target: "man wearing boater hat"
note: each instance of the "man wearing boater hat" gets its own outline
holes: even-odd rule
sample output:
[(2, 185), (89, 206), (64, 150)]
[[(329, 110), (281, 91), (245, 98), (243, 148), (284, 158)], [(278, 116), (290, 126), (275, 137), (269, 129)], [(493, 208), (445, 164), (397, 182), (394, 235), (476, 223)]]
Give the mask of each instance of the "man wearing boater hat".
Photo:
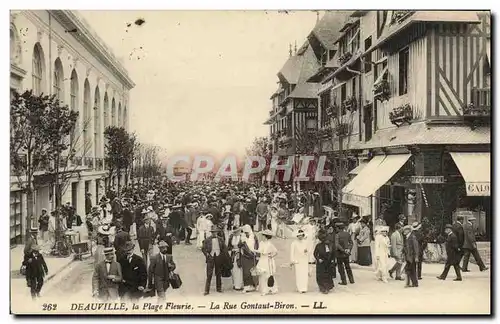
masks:
[(122, 276), (121, 265), (113, 259), (115, 252), (112, 246), (104, 249), (105, 260), (99, 263), (95, 267), (92, 281), (93, 295), (103, 301), (114, 300), (118, 299), (119, 295), (118, 293), (119, 285), (122, 281)]
[(222, 288), (221, 286), (223, 255), (227, 250), (224, 240), (219, 236), (217, 235), (220, 230), (216, 225), (213, 225), (211, 229), (211, 236), (205, 239), (203, 243), (202, 251), (206, 258), (206, 273), (207, 275), (204, 296), (209, 294), (212, 277), (215, 269), (216, 281), (216, 288), (217, 292), (222, 292)]

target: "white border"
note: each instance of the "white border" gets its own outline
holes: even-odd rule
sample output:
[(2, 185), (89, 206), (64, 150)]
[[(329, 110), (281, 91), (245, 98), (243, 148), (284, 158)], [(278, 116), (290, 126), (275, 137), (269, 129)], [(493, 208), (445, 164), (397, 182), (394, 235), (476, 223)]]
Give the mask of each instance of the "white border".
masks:
[[(58, 8), (81, 10), (115, 10), (119, 9), (125, 10), (141, 9), (145, 10), (162, 9), (204, 9), (212, 10), (217, 9), (255, 10), (262, 9), (298, 9), (302, 10), (315, 9), (352, 9), (353, 5), (360, 9), (371, 9), (375, 6), (379, 9), (405, 8), (410, 9), (492, 9), (494, 14), (500, 2), (483, 0), (465, 1), (450, 1), (420, 0), (416, 2), (390, 1), (373, 1), (366, 0), (353, 2), (349, 1), (305, 1), (293, 0), (285, 1), (281, 0), (269, 1), (256, 0), (234, 2), (236, 1), (170, 0), (166, 2), (144, 0), (126, 3), (115, 0), (86, 0), (77, 4), (66, 1), (56, 0), (46, 1), (26, 0), (13, 2), (2, 1), (0, 5), (2, 9), (1, 22), (5, 29), (1, 34), (3, 47), (1, 65), (5, 78), (1, 78), (3, 99), (7, 103), (9, 96), (8, 88), (10, 70), (7, 33), (9, 20), (9, 9), (35, 9)], [(0, 140), (2, 156), (0, 163), (2, 163), (0, 180), (7, 190), (0, 197), (0, 203), (6, 224), (9, 206), (9, 169), (8, 151), (9, 141), (7, 136), (9, 127), (8, 106), (4, 106), (1, 112), (0, 123), (3, 135)], [(15, 319), (9, 315), (10, 302), (8, 289), (10, 278), (10, 267), (4, 267), (4, 273), (0, 278), (4, 292), (0, 304), (2, 308), (2, 323), (12, 323)], [(186, 321), (186, 319), (158, 318), (147, 319), (147, 323), (157, 323)], [(5, 252), (4, 257), (10, 255), (7, 239), (8, 226), (3, 226), (6, 233), (2, 247)], [(336, 322), (361, 322), (370, 319), (345, 319), (341, 320), (331, 317)], [(240, 321), (252, 323), (269, 319), (252, 319)], [(500, 222), (497, 218), (494, 233), (499, 233), (498, 228)], [(33, 318), (22, 322), (34, 323), (40, 320)], [(188, 320), (192, 323), (205, 322), (198, 318), (194, 320)], [(500, 115), (497, 111), (494, 123), (497, 124)], [(67, 323), (77, 321), (72, 319), (61, 319)], [(378, 320), (384, 323), (389, 321), (386, 317)], [(477, 322), (480, 320), (471, 318), (466, 321)], [(449, 319), (448, 322), (456, 322), (456, 319)], [(495, 32), (494, 37), (497, 45), (497, 36)], [(413, 318), (407, 322), (417, 322)], [(457, 304), (461, 298), (457, 295)], [(497, 302), (492, 309), (497, 309)], [(97, 319), (87, 319), (87, 321), (94, 321)], [(403, 319), (392, 319), (399, 322)], [(492, 269), (497, 275), (497, 269)], [(495, 83), (495, 90), (499, 90)], [(496, 258), (498, 251), (492, 258)], [(299, 321), (306, 322), (306, 318)], [(146, 321), (142, 317), (140, 321)], [(496, 142), (495, 151), (498, 144)]]

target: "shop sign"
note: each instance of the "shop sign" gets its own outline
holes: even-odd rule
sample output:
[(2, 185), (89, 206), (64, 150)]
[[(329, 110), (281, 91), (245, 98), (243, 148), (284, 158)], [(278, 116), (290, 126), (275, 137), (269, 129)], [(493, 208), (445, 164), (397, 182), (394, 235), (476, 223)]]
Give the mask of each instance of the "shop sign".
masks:
[(416, 184), (443, 184), (445, 181), (444, 176), (411, 176), (410, 179), (411, 183)]
[(370, 197), (366, 197), (355, 195), (354, 195), (347, 193), (343, 193), (342, 199), (342, 203), (349, 205), (355, 206), (360, 208), (360, 216), (370, 215), (371, 213), (371, 201)]
[(488, 182), (468, 182), (470, 183), (466, 183), (466, 187), (467, 195), (470, 196), (490, 196), (490, 183)]

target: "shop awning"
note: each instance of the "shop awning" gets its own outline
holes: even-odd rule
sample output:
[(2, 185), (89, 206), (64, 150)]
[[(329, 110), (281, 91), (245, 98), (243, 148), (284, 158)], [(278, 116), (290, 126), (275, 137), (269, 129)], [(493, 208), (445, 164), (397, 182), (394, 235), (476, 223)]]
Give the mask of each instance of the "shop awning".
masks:
[(355, 168), (349, 172), (349, 174), (353, 174), (356, 175), (360, 173), (368, 164), (368, 162), (363, 162), (361, 163)]
[(479, 152), (475, 153), (469, 152), (451, 152), (450, 154), (465, 181), (467, 194), (469, 196), (490, 196), (490, 182), (491, 172), (490, 168), (491, 158), (489, 152)]
[(368, 197), (372, 195), (383, 185), (407, 162), (411, 155), (412, 154), (399, 154), (397, 155), (377, 156), (372, 159), (368, 164), (347, 186), (343, 188), (343, 192), (356, 196), (364, 197)]

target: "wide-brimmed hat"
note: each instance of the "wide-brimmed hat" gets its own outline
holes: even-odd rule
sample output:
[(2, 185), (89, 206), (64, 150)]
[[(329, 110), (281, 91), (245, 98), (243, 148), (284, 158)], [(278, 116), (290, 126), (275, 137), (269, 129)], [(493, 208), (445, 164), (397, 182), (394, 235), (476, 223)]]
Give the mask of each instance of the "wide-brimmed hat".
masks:
[(166, 247), (170, 246), (164, 241), (160, 241), (158, 244), (158, 248)]
[(148, 206), (150, 207), (147, 207), (147, 211), (150, 212), (154, 211), (154, 210), (152, 206)]
[(296, 237), (303, 236), (305, 237), (305, 232), (301, 229), (299, 229), (296, 234)]
[(171, 207), (174, 209), (178, 209), (182, 207), (182, 205), (178, 204), (175, 205)]
[(113, 247), (107, 247), (106, 249), (105, 247), (103, 251), (105, 255), (108, 254), (113, 254), (115, 251)]
[(149, 211), (145, 208), (144, 208), (141, 213), (143, 214), (147, 214)]
[(449, 229), (447, 228), (452, 229), (453, 229), (453, 226), (450, 224), (446, 224), (445, 227), (445, 229)]
[(405, 226), (404, 226), (402, 230), (404, 231), (402, 232), (407, 231), (412, 231), (412, 229), (411, 225), (407, 225)]
[(247, 225), (245, 225), (241, 227), (242, 231), (245, 233), (252, 233), (252, 229), (251, 226)]
[(389, 227), (387, 226), (377, 226), (375, 230), (377, 232), (387, 232), (389, 231)]
[(261, 232), (262, 235), (271, 236), (271, 237), (275, 235), (274, 234), (271, 230), (267, 229)]
[(111, 227), (108, 225), (102, 225), (98, 227), (98, 233), (102, 235), (110, 235)]
[(340, 229), (345, 228), (345, 224), (342, 222), (336, 222), (334, 223), (335, 227), (340, 228)]
[(412, 226), (412, 230), (419, 230), (422, 226), (423, 225), (416, 221), (414, 222), (413, 222), (411, 226)]
[(213, 215), (209, 213), (204, 216), (207, 218), (213, 218)]
[(134, 249), (135, 248), (135, 244), (131, 241), (127, 241), (125, 244), (125, 245), (123, 249), (125, 251), (129, 251)]

